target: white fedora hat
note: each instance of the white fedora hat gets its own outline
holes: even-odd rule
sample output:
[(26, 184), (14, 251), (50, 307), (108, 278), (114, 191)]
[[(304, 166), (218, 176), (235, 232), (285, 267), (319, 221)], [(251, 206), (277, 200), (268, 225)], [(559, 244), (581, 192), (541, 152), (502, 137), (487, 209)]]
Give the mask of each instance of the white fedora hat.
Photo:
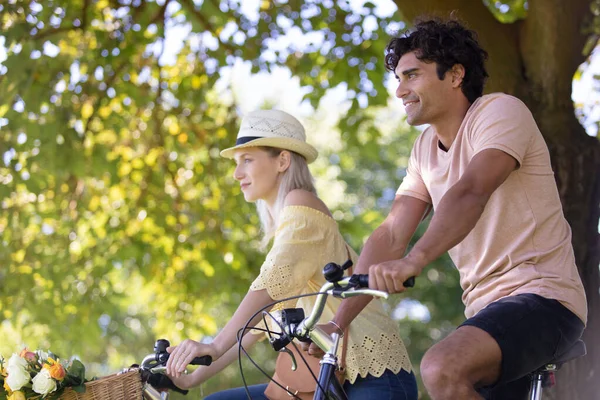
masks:
[(250, 113), (243, 118), (237, 138), (235, 146), (224, 150), (220, 152), (221, 157), (233, 159), (235, 151), (242, 148), (263, 146), (283, 149), (295, 152), (301, 155), (310, 163), (316, 159), (318, 154), (317, 150), (306, 142), (306, 137), (304, 128), (298, 120), (289, 114), (285, 112), (277, 110), (259, 110)]

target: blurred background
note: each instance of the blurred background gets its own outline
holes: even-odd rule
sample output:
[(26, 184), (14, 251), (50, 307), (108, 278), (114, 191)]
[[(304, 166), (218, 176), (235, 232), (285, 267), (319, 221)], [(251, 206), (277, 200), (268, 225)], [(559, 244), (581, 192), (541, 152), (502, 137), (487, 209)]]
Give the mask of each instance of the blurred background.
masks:
[[(600, 4), (595, 0), (422, 0), (418, 2), (346, 0), (155, 0), (1, 0), (0, 5), (0, 351), (6, 358), (23, 347), (49, 349), (65, 358), (78, 357), (86, 365), (89, 377), (107, 375), (142, 359), (157, 338), (210, 340), (228, 320), (260, 269), (264, 255), (259, 250), (259, 225), (253, 204), (246, 204), (233, 177), (233, 162), (219, 158), (219, 150), (234, 144), (241, 116), (255, 109), (273, 107), (292, 113), (306, 125), (308, 141), (318, 148), (321, 157), (311, 166), (320, 196), (329, 205), (345, 236), (357, 252), (388, 211), (403, 176), (412, 143), (421, 130), (407, 125), (401, 101), (394, 98), (395, 78), (383, 68), (383, 52), (390, 37), (409, 28), (415, 16), (428, 12), (447, 17), (452, 10), (477, 32), (490, 55), (488, 91), (503, 91), (516, 95), (529, 105), (549, 146), (565, 213), (572, 227), (575, 250), (590, 305), (590, 319), (585, 337), (590, 355), (563, 368), (550, 398), (597, 399), (600, 358), (598, 351), (600, 299), (598, 219), (600, 198), (600, 146), (598, 142), (600, 58), (595, 56), (600, 29)], [(417, 371), (423, 352), (464, 320), (458, 276), (450, 260), (444, 257), (426, 269), (415, 289), (387, 301), (387, 308), (399, 325)], [(236, 364), (186, 396), (194, 400), (220, 389), (243, 384)], [(259, 364), (272, 371), (276, 354), (263, 341), (251, 353)], [(267, 379), (247, 362), (243, 372), (251, 384)]]

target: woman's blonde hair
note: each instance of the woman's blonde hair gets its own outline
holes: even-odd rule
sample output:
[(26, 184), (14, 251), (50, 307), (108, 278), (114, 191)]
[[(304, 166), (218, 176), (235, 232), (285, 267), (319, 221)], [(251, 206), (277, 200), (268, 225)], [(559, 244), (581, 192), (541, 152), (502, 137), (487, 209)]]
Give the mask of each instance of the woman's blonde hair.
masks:
[(262, 147), (260, 148), (268, 152), (271, 157), (277, 157), (283, 151), (289, 151), (290, 155), (290, 164), (286, 171), (282, 173), (280, 177), (278, 194), (271, 214), (264, 200), (257, 200), (257, 209), (263, 233), (263, 237), (261, 241), (261, 248), (265, 249), (270, 241), (273, 237), (276, 230), (279, 215), (284, 206), (284, 202), (287, 194), (296, 189), (302, 189), (307, 191), (316, 195), (316, 190), (314, 184), (314, 179), (308, 167), (306, 159), (302, 156), (295, 152), (283, 149), (270, 147)]

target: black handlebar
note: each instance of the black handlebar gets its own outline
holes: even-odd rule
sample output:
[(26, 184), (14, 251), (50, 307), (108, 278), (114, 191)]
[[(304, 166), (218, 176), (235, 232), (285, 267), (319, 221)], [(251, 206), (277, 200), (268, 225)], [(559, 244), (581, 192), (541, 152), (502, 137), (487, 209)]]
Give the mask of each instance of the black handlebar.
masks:
[[(165, 364), (169, 358), (170, 354), (166, 350), (170, 345), (169, 341), (165, 339), (160, 339), (155, 342), (154, 348), (156, 356), (156, 361), (161, 364)], [(203, 365), (207, 366), (212, 364), (212, 357), (208, 355), (204, 356), (196, 357), (189, 363), (192, 365)]]
[(203, 365), (207, 366), (211, 365), (212, 361), (212, 357), (207, 355), (206, 356), (198, 357), (194, 358), (190, 363), (192, 365)]
[[(349, 259), (342, 265), (337, 264), (332, 262), (327, 264), (323, 269), (323, 274), (327, 281), (335, 284), (338, 289), (337, 281), (341, 281), (344, 275), (344, 271), (352, 266), (352, 261)], [(353, 276), (358, 276), (358, 278), (353, 279), (355, 285), (358, 281), (358, 288), (368, 288), (368, 274), (356, 274)], [(403, 283), (403, 287), (410, 288), (414, 287), (415, 283), (415, 277), (411, 277)]]
[[(356, 274), (359, 289), (360, 288), (367, 288), (369, 287), (369, 283), (368, 274)], [(415, 283), (415, 277), (410, 277), (412, 278), (407, 279), (403, 284), (406, 288), (414, 287)]]

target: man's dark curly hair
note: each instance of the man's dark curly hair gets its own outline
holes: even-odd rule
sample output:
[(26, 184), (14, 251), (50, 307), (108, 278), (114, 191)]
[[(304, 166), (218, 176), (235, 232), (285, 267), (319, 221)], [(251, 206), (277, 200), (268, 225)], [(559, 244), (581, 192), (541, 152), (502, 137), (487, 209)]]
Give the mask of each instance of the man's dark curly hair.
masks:
[(461, 88), (468, 101), (472, 103), (482, 94), (485, 81), (488, 76), (484, 64), (488, 54), (478, 43), (476, 33), (468, 29), (455, 19), (445, 21), (435, 18), (417, 21), (413, 30), (407, 31), (402, 35), (391, 40), (386, 49), (385, 62), (386, 70), (395, 71), (400, 58), (407, 53), (414, 52), (418, 59), (425, 62), (435, 62), (437, 66), (437, 73), (440, 80), (444, 78), (446, 72), (459, 63), (466, 69)]

